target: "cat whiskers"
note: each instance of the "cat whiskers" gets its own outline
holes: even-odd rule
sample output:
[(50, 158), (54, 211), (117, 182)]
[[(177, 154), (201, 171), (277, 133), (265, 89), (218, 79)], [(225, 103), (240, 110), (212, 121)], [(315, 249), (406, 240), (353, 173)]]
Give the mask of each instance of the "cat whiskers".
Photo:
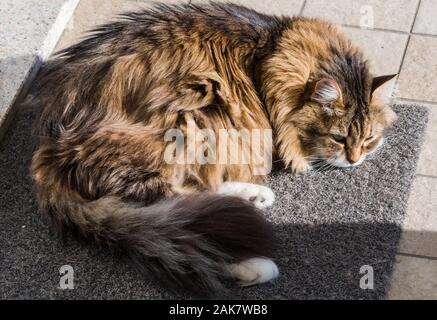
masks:
[(334, 167), (334, 166), (332, 163), (333, 160), (335, 160), (335, 156), (325, 159), (319, 158), (319, 162), (323, 163), (319, 166), (315, 167), (315, 170), (311, 171), (316, 174), (330, 169)]
[(319, 156), (311, 155), (304, 158), (310, 163), (312, 169), (311, 172), (314, 173), (318, 173), (325, 170), (330, 169), (332, 166), (333, 165), (328, 162), (332, 160), (332, 157), (327, 160)]

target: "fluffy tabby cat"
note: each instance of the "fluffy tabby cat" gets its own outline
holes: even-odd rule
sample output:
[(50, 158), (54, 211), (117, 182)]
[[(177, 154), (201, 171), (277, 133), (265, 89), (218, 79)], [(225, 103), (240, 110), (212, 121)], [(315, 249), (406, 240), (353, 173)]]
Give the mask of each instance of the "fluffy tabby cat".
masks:
[(118, 21), (100, 27), (80, 43), (62, 51), (43, 67), (34, 94), (43, 107), (36, 133), (41, 141), (33, 157), (32, 172), (40, 206), (61, 230), (73, 230), (83, 237), (124, 252), (141, 272), (154, 275), (169, 288), (214, 293), (224, 288), (224, 280), (233, 278), (245, 286), (269, 281), (278, 275), (278, 269), (272, 259), (272, 232), (260, 209), (272, 204), (274, 196), (270, 188), (260, 185), (265, 177), (253, 174), (253, 163), (239, 165), (221, 164), (167, 164), (163, 158), (165, 148), (173, 142), (164, 140), (167, 129), (176, 128), (185, 133), (189, 120), (199, 128), (220, 129), (273, 129), (275, 155), (296, 174), (311, 168), (313, 160), (323, 160), (337, 167), (356, 166), (382, 143), (384, 130), (395, 120), (395, 115), (388, 105), (390, 76), (373, 77), (361, 52), (335, 26), (317, 19), (268, 16), (238, 5), (213, 3), (206, 5), (158, 5), (151, 9), (126, 14)]

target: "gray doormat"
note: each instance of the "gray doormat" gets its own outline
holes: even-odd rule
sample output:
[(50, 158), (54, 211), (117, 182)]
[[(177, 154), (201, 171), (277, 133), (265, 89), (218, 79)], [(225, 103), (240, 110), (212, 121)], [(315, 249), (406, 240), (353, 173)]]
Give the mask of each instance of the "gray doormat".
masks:
[[(400, 118), (380, 151), (358, 168), (309, 173), (298, 177), (293, 177), (285, 172), (276, 172), (269, 181), (277, 197), (276, 204), (267, 213), (270, 220), (274, 223), (278, 245), (276, 258), (281, 274), (275, 282), (256, 287), (232, 289), (229, 298), (302, 299), (348, 299), (380, 299), (386, 296), (401, 231), (400, 227), (405, 215), (410, 186), (414, 178), (416, 164), (427, 119), (426, 109), (418, 106), (399, 106), (395, 108)], [(28, 170), (32, 151), (31, 123), (35, 115), (31, 111), (22, 110), (17, 115), (14, 125), (0, 146), (0, 298), (107, 299), (157, 299), (176, 298), (149, 280), (142, 278), (118, 256), (103, 251), (92, 245), (80, 243), (74, 239), (68, 237), (64, 243), (50, 230), (45, 219), (37, 211)], [(59, 268), (64, 265), (71, 265), (74, 270), (75, 290), (59, 290), (60, 273)], [(364, 265), (372, 266), (374, 271), (374, 290), (364, 290), (360, 288), (360, 268)]]

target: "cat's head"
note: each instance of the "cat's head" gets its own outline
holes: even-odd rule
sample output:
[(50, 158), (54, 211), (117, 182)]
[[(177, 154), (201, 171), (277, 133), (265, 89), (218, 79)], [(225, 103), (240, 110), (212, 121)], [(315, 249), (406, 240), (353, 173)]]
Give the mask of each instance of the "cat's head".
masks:
[(278, 155), (287, 167), (291, 166), (295, 172), (308, 169), (308, 162), (323, 160), (337, 167), (355, 166), (363, 162), (366, 157), (381, 145), (387, 128), (395, 121), (396, 116), (390, 107), (395, 75), (374, 77), (370, 71), (370, 66), (362, 51), (356, 46), (333, 24), (317, 19), (299, 17), (295, 18), (287, 30), (283, 32), (275, 48), (275, 52), (262, 63), (260, 73), (261, 94), (265, 102), (275, 134), (275, 144)]
[(366, 78), (362, 79), (361, 88), (350, 88), (354, 83), (340, 83), (332, 78), (326, 77), (310, 81), (307, 86), (302, 109), (296, 113), (293, 122), (302, 124), (300, 132), (300, 138), (302, 146), (309, 160), (322, 160), (336, 167), (348, 167), (360, 165), (367, 157), (383, 144), (385, 130), (395, 121), (396, 116), (389, 105), (392, 94), (395, 75)]

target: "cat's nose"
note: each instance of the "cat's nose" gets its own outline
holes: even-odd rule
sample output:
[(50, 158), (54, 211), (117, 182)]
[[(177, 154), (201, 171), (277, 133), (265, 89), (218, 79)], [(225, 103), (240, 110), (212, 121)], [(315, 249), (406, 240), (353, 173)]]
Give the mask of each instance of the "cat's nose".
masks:
[(353, 152), (348, 152), (347, 155), (347, 159), (350, 164), (354, 164), (356, 163), (360, 160), (361, 156), (359, 153), (359, 152), (354, 151), (356, 152), (351, 151)]
[(359, 159), (348, 159), (348, 162), (351, 164), (353, 164), (359, 161)]

